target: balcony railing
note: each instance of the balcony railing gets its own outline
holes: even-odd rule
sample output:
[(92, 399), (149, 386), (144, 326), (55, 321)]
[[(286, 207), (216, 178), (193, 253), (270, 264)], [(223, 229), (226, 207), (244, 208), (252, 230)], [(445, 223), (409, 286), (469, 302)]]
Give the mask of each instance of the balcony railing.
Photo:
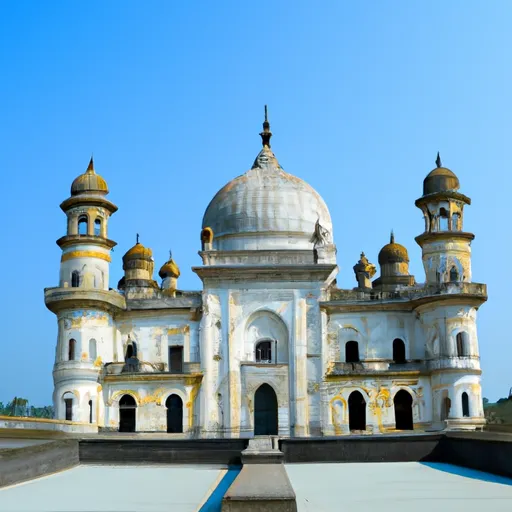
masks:
[(373, 361), (369, 362), (361, 361), (359, 362), (335, 362), (330, 365), (327, 371), (327, 376), (335, 376), (355, 374), (380, 375), (384, 375), (387, 373), (416, 372), (423, 372), (427, 370), (426, 366), (423, 362), (413, 361), (402, 363), (398, 363), (386, 361)]
[(485, 284), (477, 283), (466, 283), (459, 282), (455, 283), (441, 283), (437, 285), (431, 285), (417, 286), (391, 292), (387, 291), (372, 291), (335, 289), (330, 291), (330, 301), (364, 302), (369, 301), (410, 300), (439, 295), (458, 294), (463, 294), (474, 295), (483, 297), (487, 297), (487, 288)]
[(201, 372), (200, 363), (194, 362), (184, 362), (181, 371), (174, 370), (170, 371), (165, 363), (152, 363), (141, 361), (140, 360), (138, 366), (133, 365), (127, 366), (126, 362), (117, 362), (107, 363), (104, 368), (105, 374), (108, 375), (134, 374), (147, 373), (163, 373), (188, 375)]

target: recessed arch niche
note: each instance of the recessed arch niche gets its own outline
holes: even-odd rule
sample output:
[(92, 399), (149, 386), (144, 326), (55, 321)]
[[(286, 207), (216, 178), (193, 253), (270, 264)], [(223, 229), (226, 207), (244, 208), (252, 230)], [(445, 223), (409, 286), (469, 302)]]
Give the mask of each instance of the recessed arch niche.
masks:
[(270, 340), (272, 354), (271, 359), (272, 363), (288, 363), (289, 359), (289, 338), (287, 326), (279, 316), (271, 311), (263, 310), (255, 313), (249, 317), (246, 327), (245, 338), (245, 347), (246, 351), (250, 356), (250, 360), (256, 360), (256, 356), (255, 352), (258, 342)]

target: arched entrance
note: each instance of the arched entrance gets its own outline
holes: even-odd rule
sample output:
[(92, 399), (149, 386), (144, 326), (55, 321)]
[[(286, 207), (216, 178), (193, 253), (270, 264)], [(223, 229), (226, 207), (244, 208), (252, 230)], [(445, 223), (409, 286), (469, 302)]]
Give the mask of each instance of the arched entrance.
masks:
[(179, 396), (175, 394), (171, 394), (167, 399), (165, 404), (167, 408), (167, 433), (183, 433), (183, 404), (182, 400)]
[(122, 396), (119, 402), (119, 432), (135, 432), (136, 428), (136, 408), (137, 406), (134, 398), (130, 395), (127, 394)]
[(278, 435), (278, 406), (276, 394), (270, 385), (266, 384), (262, 384), (257, 390), (254, 397), (254, 435)]
[(395, 428), (399, 430), (413, 430), (413, 414), (412, 407), (413, 399), (410, 393), (404, 390), (399, 390), (396, 394), (394, 398), (395, 422)]
[(349, 426), (350, 430), (366, 430), (366, 403), (364, 398), (362, 394), (358, 391), (353, 391), (350, 395), (348, 400), (349, 416)]

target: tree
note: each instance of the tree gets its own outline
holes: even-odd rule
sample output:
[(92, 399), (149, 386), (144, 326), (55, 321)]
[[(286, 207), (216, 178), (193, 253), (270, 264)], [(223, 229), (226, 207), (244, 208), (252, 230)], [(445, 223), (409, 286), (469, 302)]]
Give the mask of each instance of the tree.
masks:
[(15, 417), (33, 417), (50, 419), (54, 418), (54, 410), (53, 406), (46, 406), (40, 407), (30, 406), (28, 400), (23, 398), (15, 397), (13, 400), (4, 405), (4, 403), (0, 401), (0, 415)]

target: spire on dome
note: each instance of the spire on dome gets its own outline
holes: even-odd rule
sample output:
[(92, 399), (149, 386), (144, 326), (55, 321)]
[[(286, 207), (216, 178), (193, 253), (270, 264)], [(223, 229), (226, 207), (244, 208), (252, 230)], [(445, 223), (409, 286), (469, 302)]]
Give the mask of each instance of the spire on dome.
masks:
[(93, 155), (91, 155), (91, 158), (87, 168), (86, 172), (92, 173), (96, 172), (94, 170), (94, 166)]
[(439, 151), (437, 153), (436, 163), (435, 161), (437, 168), (441, 168), (442, 166), (442, 164)]
[(265, 115), (265, 119), (263, 125), (263, 130), (260, 134), (260, 135), (262, 139), (262, 145), (270, 148), (270, 139), (272, 135), (272, 133), (270, 130), (270, 125), (268, 121), (268, 114), (267, 105), (264, 106)]
[(394, 244), (395, 242), (395, 238), (393, 229), (392, 228), (390, 235), (390, 244)]

